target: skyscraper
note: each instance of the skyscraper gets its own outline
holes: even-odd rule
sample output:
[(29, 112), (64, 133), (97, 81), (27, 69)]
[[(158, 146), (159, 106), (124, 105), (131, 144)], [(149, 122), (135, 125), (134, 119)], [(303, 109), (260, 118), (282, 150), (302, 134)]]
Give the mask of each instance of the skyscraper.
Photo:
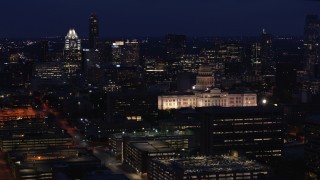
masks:
[(138, 66), (140, 62), (140, 46), (138, 41), (134, 39), (134, 40), (131, 41), (127, 40), (124, 45), (123, 63), (122, 61), (122, 63), (128, 66)]
[(66, 73), (68, 77), (73, 73), (76, 71), (81, 69), (82, 60), (81, 47), (81, 40), (78, 36), (74, 29), (70, 29), (68, 33), (65, 37), (64, 57), (64, 65), (63, 65), (65, 72)]
[(181, 35), (169, 34), (165, 36), (166, 46), (166, 55), (167, 61), (171, 61), (171, 62), (175, 60), (183, 55), (184, 55), (186, 48), (186, 37), (185, 35)]
[(253, 43), (251, 47), (251, 62), (253, 69), (255, 75), (261, 75), (261, 44), (259, 43)]
[(320, 52), (319, 51), (319, 34), (320, 28), (319, 23), (319, 19), (317, 15), (307, 15), (306, 18), (304, 30), (304, 57), (305, 69), (307, 73), (310, 77), (319, 77), (319, 59)]
[(263, 29), (263, 32), (261, 36), (261, 57), (262, 73), (265, 74), (271, 74), (275, 73), (275, 61), (274, 61), (272, 41), (273, 41), (272, 35), (267, 33), (265, 29)]
[(94, 14), (93, 13), (90, 17), (89, 22), (89, 48), (92, 49), (96, 49), (97, 47), (99, 35), (99, 25), (97, 16)]

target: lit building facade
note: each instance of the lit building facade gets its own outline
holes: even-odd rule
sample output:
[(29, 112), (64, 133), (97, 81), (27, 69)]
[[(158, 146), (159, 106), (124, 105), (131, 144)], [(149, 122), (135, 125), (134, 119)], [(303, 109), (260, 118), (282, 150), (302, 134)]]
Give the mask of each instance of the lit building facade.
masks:
[(113, 155), (118, 156), (122, 155), (122, 150), (123, 144), (125, 140), (129, 139), (129, 141), (148, 141), (155, 140), (162, 141), (168, 143), (170, 147), (176, 150), (182, 150), (182, 149), (186, 150), (190, 148), (190, 146), (193, 146), (192, 142), (192, 135), (186, 135), (181, 133), (181, 134), (173, 132), (173, 133), (166, 132), (166, 133), (157, 132), (153, 132), (145, 131), (147, 132), (143, 132), (125, 133), (126, 134), (120, 133), (112, 134), (109, 139), (109, 146)]
[(216, 156), (212, 157), (191, 157), (187, 158), (167, 159), (152, 159), (150, 167), (148, 173), (148, 180), (181, 180), (186, 179), (190, 180), (209, 179), (219, 180), (234, 179), (258, 179), (268, 177), (269, 172), (268, 168), (255, 162), (244, 159), (236, 159), (232, 157), (224, 156)]
[(177, 109), (184, 108), (209, 107), (211, 106), (232, 107), (240, 107), (257, 106), (257, 95), (253, 93), (240, 93), (234, 94), (223, 92), (219, 89), (216, 88), (206, 92), (197, 93), (186, 95), (166, 95), (158, 96), (158, 109), (161, 110)]
[(81, 69), (82, 60), (81, 45), (81, 40), (74, 29), (70, 29), (68, 33), (65, 37), (64, 57), (64, 61), (63, 64), (64, 70), (67, 75), (68, 76), (72, 76), (74, 72)]
[(123, 64), (127, 66), (138, 66), (140, 62), (140, 45), (138, 41), (134, 39), (134, 40), (131, 41), (127, 40), (124, 45), (124, 51), (122, 63)]
[(283, 112), (281, 108), (275, 107), (233, 107), (229, 108), (221, 107), (208, 107), (206, 108), (201, 108), (197, 109), (201, 118), (201, 153), (207, 155), (232, 154), (237, 154), (251, 158), (265, 160), (281, 158), (282, 154), (282, 150), (284, 143), (284, 131)]
[(130, 142), (125, 142), (123, 145), (123, 164), (127, 165), (138, 172), (146, 173), (149, 167), (150, 161), (154, 158), (173, 158), (175, 155), (175, 150), (171, 148), (169, 144), (162, 141), (140, 141), (134, 142), (128, 141)]
[(39, 134), (35, 136), (36, 135), (21, 134), (17, 135), (3, 136), (0, 141), (0, 147), (2, 151), (23, 151), (36, 150), (40, 150), (49, 149), (53, 147), (61, 148), (65, 148), (72, 147), (73, 145), (73, 141), (71, 136), (64, 134), (53, 134), (55, 135), (47, 134)]
[(57, 62), (41, 62), (35, 64), (35, 70), (34, 68), (35, 73), (35, 77), (44, 80), (58, 80), (63, 78), (63, 74), (62, 67), (61, 63)]

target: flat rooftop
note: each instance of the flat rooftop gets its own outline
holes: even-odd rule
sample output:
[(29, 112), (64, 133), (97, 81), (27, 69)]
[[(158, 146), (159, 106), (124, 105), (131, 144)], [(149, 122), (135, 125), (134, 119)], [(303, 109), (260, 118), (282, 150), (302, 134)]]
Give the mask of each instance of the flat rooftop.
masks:
[(155, 153), (170, 152), (174, 152), (174, 149), (171, 148), (168, 143), (161, 141), (143, 141), (139, 142), (131, 142), (132, 145), (138, 149), (142, 151), (148, 152), (151, 153)]
[(268, 171), (269, 169), (265, 166), (261, 165), (254, 161), (238, 158), (240, 159), (234, 159), (228, 156), (215, 156), (213, 157), (191, 157), (187, 158), (169, 159), (155, 159), (152, 161), (156, 162), (162, 166), (169, 169), (176, 168), (183, 169), (187, 173), (195, 173), (193, 172), (202, 173), (218, 173), (239, 172), (262, 171)]

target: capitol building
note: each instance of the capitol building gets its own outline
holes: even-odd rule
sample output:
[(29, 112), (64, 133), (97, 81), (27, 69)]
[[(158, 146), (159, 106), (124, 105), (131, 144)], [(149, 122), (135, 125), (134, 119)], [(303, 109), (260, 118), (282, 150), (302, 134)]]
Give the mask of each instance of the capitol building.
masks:
[(254, 93), (234, 93), (222, 92), (219, 88), (214, 88), (214, 77), (213, 72), (210, 66), (204, 63), (199, 69), (195, 86), (193, 86), (193, 92), (188, 94), (164, 95), (158, 96), (158, 110), (165, 110), (185, 108), (208, 107), (212, 106), (231, 107), (236, 107), (257, 106), (257, 95)]

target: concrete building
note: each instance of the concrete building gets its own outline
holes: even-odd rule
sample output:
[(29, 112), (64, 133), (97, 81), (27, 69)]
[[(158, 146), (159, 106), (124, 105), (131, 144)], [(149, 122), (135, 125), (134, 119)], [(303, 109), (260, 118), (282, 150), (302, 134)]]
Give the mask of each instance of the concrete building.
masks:
[(73, 141), (72, 137), (66, 134), (24, 134), (22, 131), (21, 134), (16, 134), (12, 135), (2, 136), (0, 140), (0, 149), (3, 151), (22, 151), (37, 150), (41, 150), (53, 148), (68, 148), (73, 146)]
[(215, 88), (208, 91), (201, 92), (197, 92), (190, 94), (170, 95), (166, 95), (158, 96), (158, 109), (161, 110), (177, 109), (184, 108), (209, 107), (211, 106), (232, 107), (238, 107), (257, 106), (257, 95), (253, 93), (238, 93), (230, 94), (226, 92), (223, 92), (219, 89)]
[(269, 172), (268, 168), (259, 164), (255, 162), (244, 159), (236, 159), (231, 157), (223, 156), (216, 156), (212, 157), (195, 157), (172, 159), (153, 159), (150, 167), (148, 171), (148, 180), (179, 180), (186, 179), (190, 180), (209, 179), (215, 180), (238, 179), (257, 179), (268, 176)]
[(195, 145), (192, 144), (193, 136), (182, 133), (182, 131), (170, 132), (157, 132), (153, 131), (151, 132), (147, 131), (145, 132), (124, 133), (120, 133), (112, 134), (109, 139), (109, 145), (112, 153), (116, 156), (120, 156), (122, 155), (122, 151), (123, 145), (125, 140), (134, 141), (150, 141), (154, 140), (161, 141), (168, 143), (171, 148), (177, 150), (186, 150)]
[[(84, 149), (62, 149), (56, 150), (38, 150), (28, 151), (28, 154), (24, 151), (17, 152), (17, 151), (9, 153), (9, 165), (12, 172), (14, 178), (22, 180), (35, 179), (80, 179), (85, 176), (89, 171), (101, 169), (101, 163), (99, 159), (94, 156)], [(64, 178), (61, 176), (64, 175)]]
[(209, 107), (205, 108), (198, 108), (199, 116), (201, 119), (201, 153), (206, 155), (227, 154), (237, 154), (251, 158), (265, 160), (272, 159), (276, 159), (282, 156), (282, 150), (284, 143), (284, 131), (283, 112), (281, 108), (275, 107), (231, 107), (227, 108), (223, 107)]
[(173, 148), (171, 148), (169, 144), (162, 141), (138, 141), (134, 142), (130, 141), (129, 142), (125, 142), (123, 145), (123, 164), (124, 164), (130, 167), (138, 172), (146, 173), (148, 170), (151, 159), (156, 158), (172, 158), (175, 156), (175, 152)]
[(74, 29), (70, 29), (68, 33), (65, 37), (64, 57), (63, 64), (64, 71), (67, 76), (67, 77), (74, 76), (74, 73), (79, 70), (81, 70), (82, 65), (81, 40)]

